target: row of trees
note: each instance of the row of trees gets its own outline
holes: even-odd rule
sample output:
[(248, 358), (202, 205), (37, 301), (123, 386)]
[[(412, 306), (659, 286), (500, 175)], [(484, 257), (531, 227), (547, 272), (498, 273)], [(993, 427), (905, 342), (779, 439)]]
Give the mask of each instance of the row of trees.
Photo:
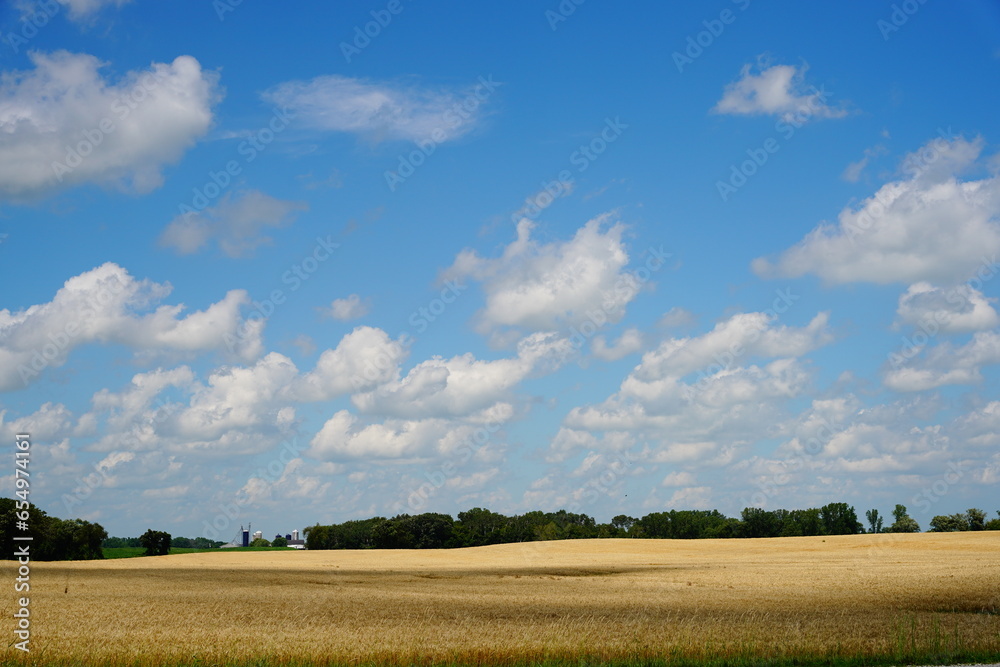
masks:
[[(188, 548), (203, 549), (216, 548), (225, 543), (221, 541), (211, 540), (204, 537), (190, 538), (177, 536), (170, 539), (170, 548)], [(140, 537), (108, 537), (102, 542), (102, 548), (143, 547)]]
[[(416, 515), (403, 514), (390, 518), (378, 517), (329, 525), (315, 525), (304, 530), (308, 549), (423, 548), (447, 548), (542, 540), (619, 537), (680, 539), (766, 537), (853, 534), (865, 532), (864, 525), (859, 521), (854, 508), (844, 503), (832, 503), (822, 507), (803, 510), (766, 510), (759, 508), (745, 508), (739, 518), (728, 517), (715, 510), (675, 510), (651, 513), (639, 518), (622, 515), (614, 517), (610, 523), (599, 524), (591, 516), (563, 511), (545, 513), (538, 511), (509, 516), (479, 508), (458, 513), (456, 520), (447, 514), (427, 513)], [(920, 528), (899, 504), (894, 512), (895, 522), (887, 529), (899, 532), (917, 532)], [(881, 520), (876, 520), (875, 525), (883, 532)]]
[(931, 531), (938, 532), (996, 530), (1000, 530), (1000, 510), (996, 511), (999, 517), (986, 522), (987, 514), (982, 509), (971, 508), (964, 513), (958, 513), (950, 515), (937, 515), (930, 521)]
[[(15, 548), (28, 544), (31, 559), (41, 561), (103, 559), (102, 542), (108, 534), (100, 524), (77, 519), (64, 520), (49, 515), (44, 511), (32, 505), (25, 509), (18, 509), (15, 499), (0, 498), (0, 540), (4, 548), (3, 559), (15, 559)], [(13, 536), (30, 536), (33, 540), (15, 543)]]

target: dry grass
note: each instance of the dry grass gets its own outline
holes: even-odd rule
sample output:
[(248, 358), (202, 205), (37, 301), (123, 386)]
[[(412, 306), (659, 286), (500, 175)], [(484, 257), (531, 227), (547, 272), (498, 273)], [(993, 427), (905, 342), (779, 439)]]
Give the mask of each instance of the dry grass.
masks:
[[(107, 561), (32, 564), (32, 656), (47, 663), (157, 664), (191, 660), (362, 661), (457, 660), (494, 663), (571, 656), (627, 660), (656, 655), (690, 659), (900, 655), (918, 643), (925, 653), (957, 644), (975, 650), (1000, 652), (1000, 532), (747, 540), (586, 540), (520, 544), (443, 551), (355, 551), (206, 553)], [(11, 619), (13, 593), (3, 599), (3, 614)]]

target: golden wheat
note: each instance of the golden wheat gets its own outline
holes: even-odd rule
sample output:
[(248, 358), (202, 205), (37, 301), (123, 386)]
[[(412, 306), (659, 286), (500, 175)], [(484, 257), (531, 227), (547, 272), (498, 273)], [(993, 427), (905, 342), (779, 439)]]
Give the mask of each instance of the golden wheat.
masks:
[[(733, 655), (881, 655), (912, 634), (933, 632), (980, 649), (1000, 648), (1000, 532), (781, 538), (754, 540), (583, 540), (516, 544), (454, 550), (410, 551), (224, 552), (85, 562), (34, 563), (31, 576), (32, 656), (54, 662), (125, 664), (140, 659), (153, 665), (181, 660), (242, 660), (265, 657), (274, 661), (381, 660), (397, 663), (431, 658), (491, 662), (547, 656), (583, 655), (607, 658), (666, 655), (694, 658)], [(14, 594), (4, 597), (4, 615), (12, 618)]]

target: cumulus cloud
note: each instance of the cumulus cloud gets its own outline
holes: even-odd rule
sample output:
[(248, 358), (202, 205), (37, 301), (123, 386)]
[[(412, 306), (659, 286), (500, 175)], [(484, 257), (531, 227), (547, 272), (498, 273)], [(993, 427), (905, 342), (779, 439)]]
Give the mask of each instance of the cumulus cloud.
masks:
[(910, 178), (887, 183), (856, 209), (849, 207), (842, 210), (837, 225), (823, 223), (773, 261), (763, 258), (755, 259), (751, 268), (762, 277), (797, 277), (811, 273), (832, 284), (867, 282), (883, 284), (898, 282), (909, 284), (924, 281), (953, 285), (971, 277), (985, 265), (991, 265), (1000, 249), (1000, 174), (976, 180), (961, 181), (956, 174), (974, 166), (983, 146), (982, 139), (970, 141), (960, 138), (948, 141), (939, 137), (903, 161)]
[[(636, 440), (647, 442), (651, 450), (644, 455), (651, 461), (665, 463), (697, 461), (720, 464), (731, 459), (738, 447), (760, 436), (779, 419), (782, 407), (806, 388), (810, 377), (799, 357), (831, 341), (826, 314), (820, 313), (805, 327), (779, 326), (764, 313), (741, 313), (721, 322), (711, 331), (697, 337), (668, 339), (642, 356), (642, 360), (622, 382), (618, 391), (599, 404), (572, 408), (563, 420), (563, 427), (550, 446), (551, 457), (558, 460), (580, 449), (622, 450)], [(756, 357), (768, 362), (760, 365), (747, 363)]]
[(712, 487), (702, 486), (700, 487), (690, 487), (676, 490), (666, 502), (667, 506), (688, 509), (700, 509), (702, 510), (712, 508), (713, 504)]
[(924, 518), (913, 512), (920, 522), (928, 520), (931, 506), (922, 492), (929, 488), (929, 482), (958, 472), (963, 485), (996, 483), (989, 479), (990, 458), (995, 456), (997, 403), (993, 403), (946, 421), (936, 422), (933, 417), (941, 407), (938, 402), (919, 397), (866, 407), (852, 394), (829, 399), (814, 400), (811, 406), (785, 424), (793, 435), (769, 456), (746, 458), (733, 465), (733, 472), (757, 489), (752, 499), (753, 504), (780, 506), (782, 497), (813, 498), (818, 505), (835, 492), (888, 488), (911, 489), (915, 496), (907, 505), (924, 513)]
[(991, 303), (997, 299), (988, 298), (968, 283), (946, 289), (921, 281), (910, 286), (904, 294), (900, 296), (897, 311), (899, 318), (897, 324), (904, 324), (919, 327), (930, 333), (963, 333), (991, 329), (1000, 325), (1000, 318)]
[(655, 349), (643, 356), (642, 363), (632, 372), (636, 378), (647, 381), (665, 377), (680, 378), (699, 370), (719, 371), (728, 369), (738, 361), (756, 356), (773, 358), (778, 357), (798, 357), (833, 340), (828, 324), (829, 313), (818, 313), (805, 328), (777, 324), (774, 314), (762, 312), (736, 314), (718, 324), (709, 332), (697, 337), (673, 338), (664, 341)]
[(469, 90), (461, 93), (451, 90), (411, 87), (329, 74), (306, 81), (285, 82), (265, 92), (264, 97), (270, 103), (290, 109), (299, 122), (321, 130), (359, 134), (374, 141), (393, 140), (432, 141), (436, 143), (456, 139), (471, 130), (481, 116), (481, 106), (499, 83), (482, 80)]
[(174, 218), (166, 227), (159, 239), (160, 246), (174, 249), (178, 254), (192, 254), (204, 248), (213, 239), (226, 255), (233, 258), (251, 255), (258, 246), (271, 244), (271, 239), (262, 233), (267, 228), (279, 228), (290, 224), (296, 212), (308, 209), (304, 202), (279, 200), (257, 190), (243, 190), (233, 194), (228, 192), (216, 206), (199, 211), (186, 212)]
[(479, 360), (469, 353), (448, 359), (436, 357), (417, 365), (403, 378), (389, 382), (370, 392), (354, 395), (351, 400), (361, 412), (410, 418), (427, 417), (470, 417), (479, 412), (498, 413), (491, 416), (505, 421), (511, 414), (509, 391), (531, 374), (555, 368), (571, 352), (569, 340), (550, 333), (535, 333), (518, 342), (516, 358), (489, 361)]
[(342, 321), (347, 321), (360, 318), (368, 314), (370, 308), (369, 304), (365, 302), (356, 294), (352, 294), (347, 297), (333, 300), (328, 308), (320, 309), (324, 314), (334, 319)]
[(50, 302), (32, 306), (18, 313), (0, 309), (0, 390), (12, 390), (34, 381), (45, 368), (62, 366), (74, 348), (91, 343), (116, 343), (128, 346), (140, 355), (170, 351), (188, 353), (213, 351), (253, 360), (261, 353), (263, 320), (244, 321), (240, 313), (241, 307), (251, 302), (244, 290), (231, 290), (224, 298), (205, 309), (182, 316), (184, 305), (155, 305), (169, 295), (172, 286), (134, 278), (123, 268), (113, 263), (106, 264), (69, 279)]
[(695, 477), (690, 472), (678, 471), (669, 473), (662, 481), (660, 485), (667, 487), (690, 487), (696, 483)]
[(390, 419), (382, 423), (366, 424), (345, 409), (333, 415), (313, 438), (308, 454), (321, 460), (370, 458), (379, 459), (411, 459), (432, 453), (441, 440), (455, 431), (448, 420), (439, 419), (407, 420)]
[(400, 365), (409, 352), (400, 341), (394, 341), (381, 329), (363, 326), (355, 329), (341, 340), (336, 348), (323, 351), (313, 370), (295, 379), (288, 390), (290, 396), (303, 401), (316, 401), (327, 400), (354, 392), (363, 392), (398, 378)]
[(657, 323), (657, 326), (669, 329), (686, 327), (695, 323), (697, 319), (693, 313), (681, 307), (673, 307), (663, 315)]
[(828, 106), (827, 99), (831, 94), (824, 89), (804, 85), (804, 76), (808, 66), (800, 68), (789, 65), (776, 65), (761, 70), (755, 74), (752, 66), (748, 64), (741, 69), (740, 78), (726, 86), (723, 96), (712, 110), (717, 113), (743, 115), (774, 115), (786, 120), (815, 118), (836, 118), (846, 116), (846, 111)]
[(30, 52), (33, 70), (4, 73), (0, 79), (0, 195), (11, 200), (30, 200), (54, 191), (86, 183), (118, 187), (141, 193), (150, 191), (162, 184), (162, 167), (177, 162), (188, 148), (207, 132), (213, 120), (212, 106), (221, 98), (216, 73), (204, 72), (196, 59), (182, 55), (169, 64), (153, 63), (148, 69), (129, 72), (114, 83), (99, 74), (103, 63), (91, 55), (60, 51), (52, 53)]
[(967, 384), (975, 384), (982, 381), (981, 370), (983, 366), (1000, 363), (1000, 334), (994, 331), (977, 332), (967, 344), (956, 346), (950, 343), (944, 343), (930, 348), (908, 362), (899, 355), (899, 360), (894, 356), (892, 366), (885, 374), (884, 383), (887, 387), (899, 391), (922, 391), (946, 385)]
[(209, 376), (207, 383), (195, 388), (188, 407), (171, 417), (167, 431), (173, 431), (178, 445), (187, 450), (201, 450), (208, 454), (250, 454), (265, 451), (291, 435), (295, 424), (295, 409), (284, 404), (283, 391), (299, 372), (288, 357), (271, 352), (251, 367), (219, 368)]
[[(519, 414), (513, 389), (528, 377), (554, 370), (570, 352), (568, 340), (551, 332), (531, 334), (517, 344), (517, 357), (488, 361), (466, 354), (447, 359), (436, 357), (420, 363), (402, 377), (388, 377), (370, 390), (353, 394), (352, 401), (360, 415), (343, 410), (334, 414), (312, 440), (310, 455), (325, 460), (345, 458), (372, 458), (378, 460), (407, 460), (452, 454), (464, 447), (480, 448)], [(478, 434), (473, 443), (469, 438)]]
[[(626, 306), (639, 292), (641, 283), (625, 270), (629, 257), (622, 240), (624, 226), (610, 215), (603, 215), (588, 222), (568, 241), (542, 244), (531, 238), (534, 223), (524, 218), (517, 226), (517, 238), (504, 249), (500, 257), (486, 258), (471, 250), (463, 250), (442, 276), (446, 279), (471, 279), (482, 282), (486, 305), (477, 315), (476, 328), (481, 333), (562, 330), (589, 321), (595, 326), (620, 320)], [(649, 257), (648, 265), (660, 269), (668, 255)]]
[[(204, 383), (187, 367), (136, 374), (128, 386), (119, 391), (101, 390), (92, 397), (92, 409), (81, 422), (102, 422), (101, 437), (87, 447), (93, 451), (159, 452), (214, 457), (262, 452), (292, 435), (296, 424), (294, 408), (283, 398), (283, 390), (297, 373), (294, 363), (282, 355), (272, 352), (251, 366), (224, 366), (211, 371)], [(165, 397), (173, 393), (184, 400), (169, 400)]]
[(594, 356), (605, 361), (613, 361), (639, 351), (645, 346), (643, 334), (638, 329), (630, 328), (625, 331), (614, 343), (608, 344), (603, 336), (595, 336), (591, 343), (591, 349)]

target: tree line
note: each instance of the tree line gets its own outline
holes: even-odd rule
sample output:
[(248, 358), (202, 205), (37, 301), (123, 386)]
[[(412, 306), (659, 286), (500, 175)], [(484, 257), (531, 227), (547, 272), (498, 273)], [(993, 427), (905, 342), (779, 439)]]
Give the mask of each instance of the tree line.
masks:
[(0, 498), (0, 539), (5, 548), (3, 558), (16, 559), (14, 536), (31, 537), (31, 541), (19, 542), (30, 544), (30, 559), (41, 561), (103, 559), (102, 543), (108, 534), (101, 525), (80, 519), (59, 519), (32, 505), (25, 509), (18, 509), (14, 499)]
[[(377, 517), (328, 525), (317, 524), (304, 529), (307, 549), (397, 549), (452, 548), (532, 541), (590, 538), (654, 538), (669, 539), (746, 538), (833, 535), (888, 532), (909, 533), (920, 532), (919, 523), (908, 515), (905, 505), (895, 505), (892, 523), (887, 527), (876, 509), (867, 511), (868, 530), (858, 518), (854, 507), (844, 503), (831, 503), (822, 507), (799, 510), (744, 508), (739, 518), (728, 517), (716, 510), (674, 510), (651, 513), (639, 518), (619, 514), (608, 523), (598, 523), (592, 516), (564, 511), (552, 512), (536, 511), (510, 516), (480, 508), (459, 512), (456, 519), (442, 513), (402, 514), (390, 518)], [(971, 530), (1000, 530), (1000, 519), (985, 521), (986, 514), (980, 510), (971, 509), (964, 514), (932, 518), (930, 531)]]
[(204, 538), (172, 538), (167, 532), (149, 530), (142, 536), (134, 538), (109, 537), (103, 526), (80, 519), (61, 519), (50, 515), (32, 504), (25, 509), (19, 509), (14, 499), (0, 498), (0, 544), (4, 545), (3, 559), (16, 559), (14, 537), (32, 537), (30, 541), (17, 541), (18, 545), (29, 544), (31, 560), (43, 561), (104, 559), (104, 548), (125, 547), (142, 547), (146, 555), (160, 555), (169, 553), (170, 547), (214, 548), (224, 543)]
[[(204, 537), (190, 538), (177, 536), (179, 537), (170, 537), (170, 548), (188, 548), (203, 549), (216, 548), (226, 543), (222, 541), (212, 540)], [(145, 547), (141, 537), (107, 537), (102, 544), (103, 548)]]

